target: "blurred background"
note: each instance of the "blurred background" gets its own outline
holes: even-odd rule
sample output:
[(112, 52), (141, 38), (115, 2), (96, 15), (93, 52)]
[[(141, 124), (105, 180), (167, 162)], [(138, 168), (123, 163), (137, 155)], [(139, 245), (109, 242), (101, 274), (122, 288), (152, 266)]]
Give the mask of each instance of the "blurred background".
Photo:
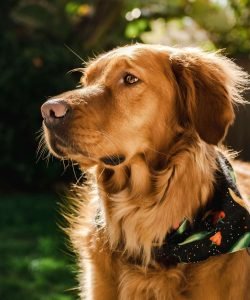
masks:
[[(9, 0), (0, 2), (0, 112), (0, 176), (0, 299), (8, 300), (33, 299), (66, 300), (77, 299), (74, 260), (74, 256), (65, 245), (65, 237), (58, 225), (63, 222), (59, 212), (60, 196), (68, 183), (76, 181), (80, 173), (70, 165), (66, 167), (54, 159), (48, 161), (46, 152), (40, 152), (40, 157), (36, 154), (39, 141), (39, 130), (41, 126), (40, 106), (48, 97), (77, 86), (79, 78), (78, 74), (67, 74), (70, 70), (81, 65), (82, 60), (117, 46), (135, 42), (152, 43), (180, 46), (198, 46), (208, 50), (225, 49), (224, 53), (233, 59), (246, 70), (250, 72), (250, 0), (71, 0)], [(237, 108), (237, 121), (230, 131), (226, 141), (227, 145), (240, 152), (240, 158), (245, 161), (250, 160), (250, 107), (246, 106)], [(250, 95), (246, 93), (246, 98), (250, 99)], [(69, 47), (78, 55), (73, 54)]]

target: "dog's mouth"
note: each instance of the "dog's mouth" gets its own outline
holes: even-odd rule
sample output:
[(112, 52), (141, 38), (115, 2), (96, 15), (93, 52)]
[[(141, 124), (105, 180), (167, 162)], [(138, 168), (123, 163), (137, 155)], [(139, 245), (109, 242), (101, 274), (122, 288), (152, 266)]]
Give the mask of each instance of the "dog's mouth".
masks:
[(54, 137), (55, 138), (51, 138), (50, 141), (49, 145), (51, 149), (54, 153), (55, 154), (60, 158), (65, 158), (67, 155), (64, 150), (65, 146)]
[(90, 153), (81, 149), (74, 147), (68, 143), (57, 138), (58, 137), (52, 137), (54, 138), (50, 138), (50, 147), (57, 157), (62, 158), (66, 158), (64, 159), (70, 158), (74, 159), (74, 157), (80, 157), (85, 160), (89, 160), (97, 163), (99, 161), (103, 163), (108, 166), (117, 166), (123, 163), (126, 159), (124, 155), (120, 154), (115, 155), (115, 154), (107, 156), (104, 156), (98, 159), (93, 158)]
[(70, 148), (71, 148), (69, 143), (68, 138), (62, 138), (58, 135), (53, 132), (46, 130), (46, 140), (49, 147), (49, 148), (54, 155), (59, 158), (66, 158), (69, 156)]
[(65, 159), (70, 159), (71, 154), (75, 154), (80, 152), (75, 149), (74, 145), (71, 140), (70, 136), (68, 135), (66, 131), (56, 130), (52, 130), (48, 128), (44, 121), (43, 126), (45, 137), (46, 142), (51, 153), (58, 158)]
[(45, 129), (46, 135), (46, 140), (50, 150), (52, 154), (59, 158), (64, 159), (70, 159), (75, 160), (79, 162), (83, 161), (87, 161), (91, 162), (95, 164), (100, 163), (100, 162), (108, 166), (117, 166), (123, 163), (126, 159), (125, 155), (121, 154), (115, 154), (100, 156), (96, 154), (94, 155), (83, 149), (77, 146), (77, 144), (72, 142), (71, 138), (65, 134), (63, 135), (59, 134), (54, 131), (48, 130), (47, 128)]

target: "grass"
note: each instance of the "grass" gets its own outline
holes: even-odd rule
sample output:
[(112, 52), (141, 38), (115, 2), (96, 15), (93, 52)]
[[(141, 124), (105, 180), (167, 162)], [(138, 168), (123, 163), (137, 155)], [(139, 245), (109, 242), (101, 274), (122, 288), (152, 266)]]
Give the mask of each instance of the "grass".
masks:
[(65, 237), (56, 224), (62, 217), (57, 213), (58, 207), (57, 203), (58, 197), (51, 195), (26, 195), (5, 196), (0, 196), (0, 292), (0, 299), (9, 300), (18, 300), (22, 299), (37, 300), (72, 300), (77, 298), (77, 293), (73, 288), (77, 286), (75, 278), (74, 259), (65, 245)]

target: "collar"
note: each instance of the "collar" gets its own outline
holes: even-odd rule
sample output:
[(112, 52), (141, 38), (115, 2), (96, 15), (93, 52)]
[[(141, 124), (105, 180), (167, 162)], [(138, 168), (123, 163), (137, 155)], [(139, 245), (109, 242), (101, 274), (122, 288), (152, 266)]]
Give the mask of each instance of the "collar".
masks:
[(153, 256), (158, 263), (165, 265), (180, 263), (194, 263), (205, 260), (209, 257), (227, 253), (232, 253), (250, 247), (250, 215), (246, 207), (245, 203), (242, 199), (237, 187), (233, 168), (225, 156), (218, 152), (217, 161), (218, 169), (215, 176), (216, 180), (215, 190), (213, 198), (205, 208), (197, 213), (192, 222), (186, 219), (183, 220), (178, 228), (167, 234), (163, 244), (159, 247), (154, 247), (152, 251)]

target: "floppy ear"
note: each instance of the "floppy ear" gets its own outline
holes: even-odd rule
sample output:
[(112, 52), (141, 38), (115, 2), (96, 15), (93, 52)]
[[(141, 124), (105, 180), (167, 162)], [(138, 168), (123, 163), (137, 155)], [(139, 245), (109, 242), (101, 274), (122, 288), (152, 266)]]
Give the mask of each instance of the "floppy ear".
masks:
[(201, 139), (210, 144), (218, 144), (224, 137), (230, 124), (234, 121), (234, 115), (233, 104), (237, 102), (244, 102), (240, 95), (247, 83), (247, 74), (240, 69), (237, 65), (227, 58), (215, 53), (206, 53), (196, 49), (187, 49), (175, 50), (170, 56), (170, 61), (177, 85), (176, 87), (178, 98), (177, 107), (180, 119), (180, 124), (185, 127), (194, 126)]

